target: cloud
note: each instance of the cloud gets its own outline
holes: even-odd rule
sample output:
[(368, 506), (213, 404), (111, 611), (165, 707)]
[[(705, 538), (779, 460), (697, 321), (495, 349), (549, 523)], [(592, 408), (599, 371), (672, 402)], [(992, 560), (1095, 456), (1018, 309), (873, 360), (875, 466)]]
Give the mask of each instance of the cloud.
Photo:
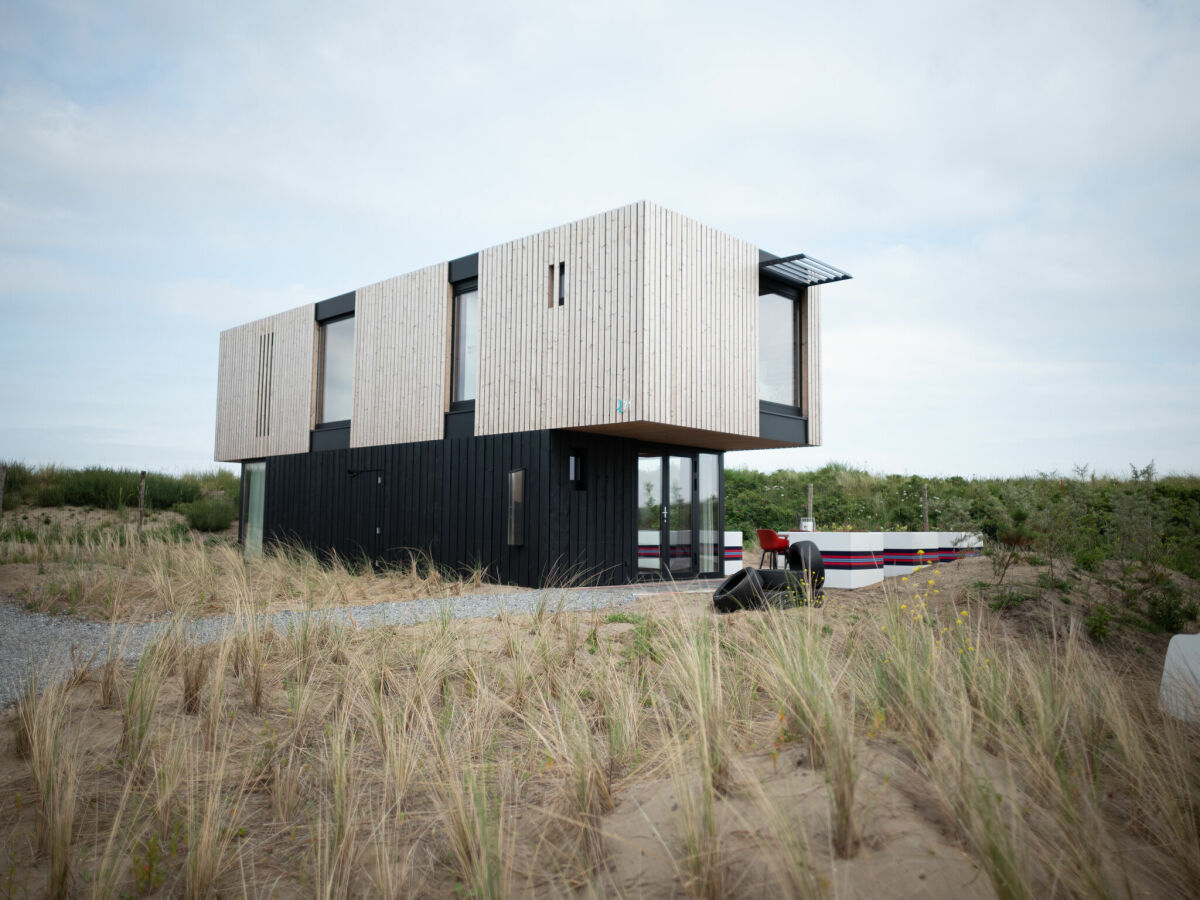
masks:
[[(1200, 78), (1200, 19), (1191, 3), (851, 4), (621, 2), (602, 4), (310, 5), (220, 2), (201, 5), (49, 3), (11, 10), (0, 38), (0, 307), (7, 319), (0, 347), (27, 389), (4, 401), (6, 417), (64, 428), (97, 407), (149, 435), (173, 390), (189, 399), (173, 407), (170, 422), (206, 457), (215, 391), (215, 343), (218, 330), (640, 198), (656, 200), (777, 252), (807, 251), (856, 275), (825, 292), (827, 453), (898, 469), (977, 464), (985, 471), (1050, 467), (1072, 453), (1105, 465), (1156, 439), (1155, 456), (1195, 469), (1197, 368), (1191, 365), (1200, 327), (1192, 311), (1200, 280), (1192, 261), (1200, 216), (1200, 107), (1190, 97)], [(910, 400), (932, 389), (946, 406), (909, 413)], [(113, 398), (151, 380), (145, 403)]]

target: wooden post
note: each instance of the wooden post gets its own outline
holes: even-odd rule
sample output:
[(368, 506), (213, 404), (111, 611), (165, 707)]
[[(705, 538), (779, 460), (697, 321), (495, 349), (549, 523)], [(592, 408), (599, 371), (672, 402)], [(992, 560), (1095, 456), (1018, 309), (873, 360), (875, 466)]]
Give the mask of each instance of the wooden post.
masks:
[(813, 484), (809, 483), (807, 487), (807, 517), (811, 519), (813, 518)]
[(138, 497), (138, 520), (137, 533), (139, 542), (142, 536), (145, 496), (146, 473), (143, 469), (140, 473)]
[(923, 531), (929, 531), (928, 495), (928, 489), (927, 485), (922, 485), (923, 526)]
[(3, 510), (3, 501), (5, 484), (7, 472), (7, 465), (0, 462), (0, 514)]

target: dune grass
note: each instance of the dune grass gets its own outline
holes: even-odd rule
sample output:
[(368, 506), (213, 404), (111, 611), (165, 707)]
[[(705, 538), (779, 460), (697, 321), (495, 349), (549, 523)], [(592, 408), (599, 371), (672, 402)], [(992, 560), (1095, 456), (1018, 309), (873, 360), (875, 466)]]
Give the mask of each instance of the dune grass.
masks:
[[(173, 595), (180, 623), (135, 663), (40, 691), (34, 679), (10, 718), (12, 739), (0, 767), (0, 846), (11, 848), (0, 882), (31, 894), (116, 896), (539, 896), (628, 894), (634, 875), (648, 895), (815, 897), (865, 891), (886, 896), (890, 885), (864, 873), (903, 846), (882, 810), (904, 807), (904, 832), (926, 834), (941, 856), (889, 863), (935, 867), (959, 853), (995, 895), (1182, 896), (1200, 881), (1200, 770), (1196, 730), (1157, 713), (1152, 686), (1114, 669), (1089, 641), (1069, 628), (1056, 636), (1017, 638), (989, 609), (964, 595), (894, 596), (857, 622), (828, 607), (715, 615), (702, 598), (631, 614), (566, 613), (550, 604), (535, 615), (365, 631), (303, 616), (285, 633), (263, 627), (253, 616), (289, 576), (311, 596), (353, 596), (356, 575), (291, 559), (247, 568), (221, 548), (178, 547), (159, 565), (155, 590)], [(230, 596), (235, 623), (217, 645), (190, 647), (185, 615), (199, 586)]]
[(483, 570), (455, 571), (436, 565), (419, 552), (405, 562), (377, 570), (363, 561), (350, 560), (334, 555), (320, 560), (301, 546), (276, 545), (261, 559), (246, 561), (237, 545), (174, 530), (138, 541), (135, 526), (128, 524), (67, 534), (54, 527), (34, 526), (20, 531), (0, 533), (0, 563), (37, 563), (36, 585), (24, 588), (18, 597), (33, 611), (64, 612), (106, 622), (141, 621), (153, 617), (232, 613), (241, 605), (258, 612), (286, 609), (312, 609), (427, 597), (451, 596), (484, 584)]

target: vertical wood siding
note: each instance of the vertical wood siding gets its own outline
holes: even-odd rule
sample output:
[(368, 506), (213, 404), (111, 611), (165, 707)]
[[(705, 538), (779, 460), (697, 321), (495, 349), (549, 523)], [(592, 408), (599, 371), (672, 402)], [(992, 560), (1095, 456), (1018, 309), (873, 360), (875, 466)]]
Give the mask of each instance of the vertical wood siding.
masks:
[[(624, 583), (634, 576), (635, 518), (630, 502), (636, 487), (634, 444), (625, 439), (583, 434), (560, 434), (538, 431), (465, 439), (452, 439), (274, 457), (267, 462), (264, 533), (269, 541), (297, 541), (325, 553), (332, 551), (344, 557), (402, 561), (415, 551), (425, 553), (440, 564), (457, 568), (485, 567), (493, 577), (529, 586), (565, 582), (570, 575), (606, 584)], [(526, 469), (526, 516), (523, 546), (506, 545), (507, 473), (514, 468)], [(567, 477), (567, 457), (575, 446), (587, 451), (589, 471), (587, 490), (573, 491)]]
[(758, 436), (757, 355), (758, 250), (754, 246), (664, 208), (645, 203), (645, 256), (642, 319), (645, 336), (641, 344), (641, 369), (651, 375), (641, 382), (641, 409), (637, 419), (691, 428), (751, 436)]
[[(476, 435), (613, 423), (630, 419), (630, 414), (617, 412), (617, 400), (635, 406), (641, 390), (640, 354), (636, 351), (641, 334), (642, 244), (640, 237), (645, 204), (637, 203), (482, 251), (479, 256), (481, 327), (480, 376), (475, 415)], [(551, 266), (556, 274), (560, 263), (564, 263), (564, 305), (557, 305), (557, 285), (551, 285)]]
[(807, 363), (803, 384), (806, 395), (808, 423), (808, 441), (811, 446), (821, 445), (821, 341), (820, 318), (820, 287), (812, 287), (807, 289)]
[(448, 264), (442, 263), (356, 290), (355, 306), (355, 365), (350, 442), (352, 448), (437, 439), (443, 437), (449, 370), (447, 349), (449, 345), (447, 312), (449, 301)]
[(314, 306), (311, 304), (225, 331), (220, 338), (215, 459), (228, 462), (308, 451), (312, 412), (315, 341)]
[[(481, 356), (475, 432), (480, 435), (526, 430), (605, 426), (646, 422), (750, 436), (758, 436), (757, 361), (758, 250), (755, 246), (651, 203), (640, 202), (480, 252)], [(565, 304), (558, 307), (552, 274), (565, 261)]]

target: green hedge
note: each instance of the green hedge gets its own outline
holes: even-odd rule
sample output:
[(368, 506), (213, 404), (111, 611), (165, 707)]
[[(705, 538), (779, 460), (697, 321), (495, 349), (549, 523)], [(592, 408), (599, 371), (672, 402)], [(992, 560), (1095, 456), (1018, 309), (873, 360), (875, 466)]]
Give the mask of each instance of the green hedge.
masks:
[(771, 474), (739, 469), (726, 470), (726, 527), (752, 537), (755, 528), (792, 529), (807, 507), (807, 484), (814, 484), (814, 516), (819, 528), (857, 530), (918, 530), (922, 527), (921, 488), (928, 488), (930, 529), (979, 531), (994, 540), (1021, 532), (1023, 542), (1042, 555), (1073, 557), (1082, 568), (1093, 569), (1106, 558), (1161, 564), (1200, 578), (1200, 478), (1190, 476), (1156, 479), (1152, 465), (1132, 472), (1130, 479), (1098, 478), (1083, 470), (1071, 477), (1052, 474), (1007, 479), (921, 478), (917, 476), (875, 475), (834, 463), (811, 472), (781, 470)]

